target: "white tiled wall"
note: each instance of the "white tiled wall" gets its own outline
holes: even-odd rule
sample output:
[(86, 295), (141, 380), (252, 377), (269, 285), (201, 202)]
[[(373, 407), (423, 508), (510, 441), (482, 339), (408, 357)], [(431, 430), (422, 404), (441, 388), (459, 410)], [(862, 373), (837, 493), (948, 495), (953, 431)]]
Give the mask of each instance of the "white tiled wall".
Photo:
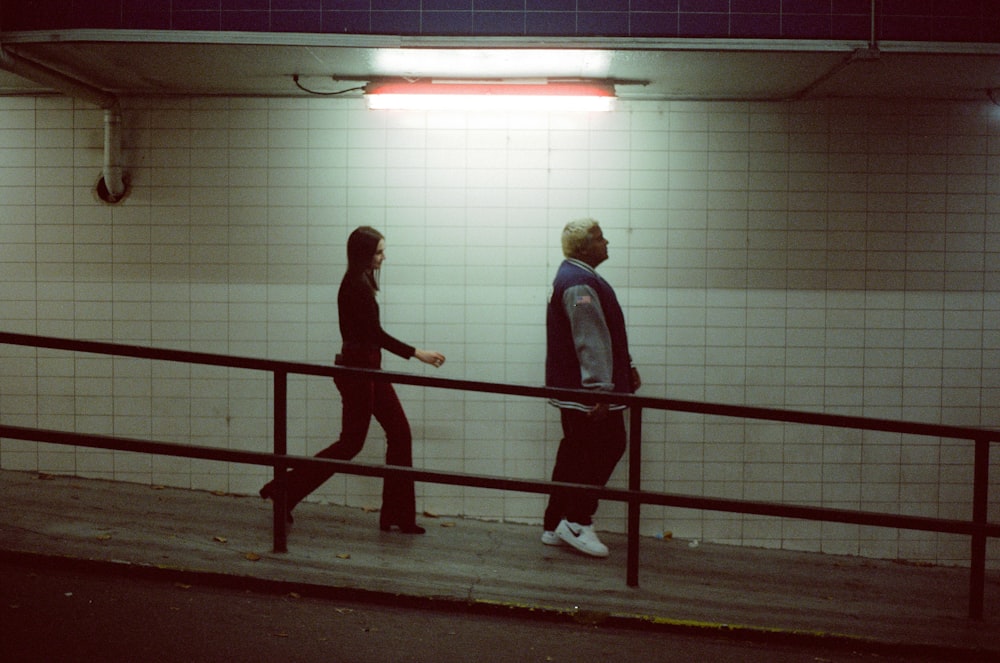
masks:
[[(549, 281), (560, 259), (559, 229), (570, 218), (586, 215), (602, 220), (612, 256), (601, 270), (620, 292), (647, 395), (990, 427), (999, 425), (997, 364), (1000, 321), (1000, 117), (989, 104), (819, 102), (790, 104), (624, 102), (613, 115), (537, 117), (375, 113), (350, 100), (226, 99), (129, 101), (123, 133), (131, 195), (120, 205), (104, 206), (93, 193), (102, 157), (102, 112), (64, 98), (0, 98), (0, 300), (6, 331), (324, 363), (339, 349), (335, 292), (344, 268), (344, 238), (356, 225), (371, 224), (386, 232), (388, 260), (382, 275), (382, 311), (386, 329), (413, 344), (442, 350), (450, 359), (438, 376), (539, 385), (543, 381), (544, 311)], [(647, 411), (644, 420), (644, 488), (674, 492), (949, 517), (969, 516), (972, 452), (968, 443)], [(263, 374), (5, 347), (0, 348), (0, 415), (5, 423), (257, 450), (270, 449), (270, 385)], [(541, 479), (549, 476), (559, 435), (556, 412), (538, 401), (400, 386), (414, 428), (416, 465), (428, 468)], [(967, 561), (966, 539), (923, 533), (646, 507), (643, 532), (671, 531), (678, 537), (948, 563)], [(0, 467), (253, 494), (266, 478), (259, 468), (2, 440)], [(291, 378), (289, 436), (292, 453), (316, 453), (339, 433), (339, 404), (334, 387), (323, 379)], [(444, 514), (538, 522), (544, 501), (536, 496), (420, 484), (420, 508)], [(377, 507), (379, 482), (340, 474), (314, 495), (314, 499)], [(625, 508), (605, 502), (597, 526), (622, 531)], [(375, 429), (360, 460), (379, 462), (385, 445)], [(388, 356), (386, 369), (417, 372), (433, 370)], [(990, 518), (1000, 518), (995, 477)], [(611, 484), (625, 485), (624, 460)]]

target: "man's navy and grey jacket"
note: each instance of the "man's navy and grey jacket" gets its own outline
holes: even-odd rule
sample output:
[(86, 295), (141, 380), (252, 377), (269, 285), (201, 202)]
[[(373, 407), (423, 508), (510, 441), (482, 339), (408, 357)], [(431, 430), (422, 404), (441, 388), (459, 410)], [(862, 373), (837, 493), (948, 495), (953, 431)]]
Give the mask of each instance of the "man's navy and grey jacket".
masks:
[[(623, 312), (612, 287), (587, 264), (572, 258), (564, 261), (557, 271), (547, 313), (546, 386), (573, 389), (592, 389), (611, 392), (632, 393), (631, 362)], [(573, 402), (553, 399), (552, 404), (561, 408), (589, 410), (591, 406)], [(621, 405), (611, 405), (612, 409), (623, 409)]]

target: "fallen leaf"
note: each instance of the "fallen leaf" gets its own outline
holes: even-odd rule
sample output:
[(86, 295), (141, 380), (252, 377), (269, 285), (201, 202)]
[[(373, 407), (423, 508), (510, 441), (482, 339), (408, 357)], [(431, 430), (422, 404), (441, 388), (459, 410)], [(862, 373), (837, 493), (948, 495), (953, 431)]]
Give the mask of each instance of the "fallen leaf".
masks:
[(362, 507), (362, 511), (366, 513), (374, 513), (379, 511), (379, 508), (368, 505)]
[(259, 561), (262, 557), (258, 554), (253, 552), (249, 552), (244, 555), (246, 560), (251, 561)]
[(220, 491), (219, 490), (215, 491), (212, 491), (211, 495), (220, 496), (225, 496), (228, 494), (224, 491)]
[(213, 540), (220, 543), (225, 543), (227, 542), (227, 538), (222, 536), (216, 536), (212, 538), (214, 539)]
[(153, 490), (164, 490), (166, 486), (162, 485), (154, 485), (150, 487)]
[(455, 527), (456, 523), (451, 521), (445, 521), (447, 522), (442, 522), (440, 526), (448, 528), (449, 527)]
[(54, 475), (47, 473), (39, 473), (37, 477), (38, 480), (52, 480), (55, 478)]
[(351, 555), (348, 553), (341, 553), (336, 555), (337, 558), (342, 559), (350, 559)]
[(285, 632), (277, 632), (272, 634), (274, 637), (287, 638), (288, 634)]
[(192, 585), (178, 582), (174, 585), (176, 588), (185, 590), (189, 589), (193, 586)]
[(354, 612), (354, 610), (349, 608), (336, 608), (335, 611), (340, 614), (349, 614)]
[(287, 595), (291, 598), (297, 599), (302, 598), (300, 594), (296, 592), (291, 592)]
[(111, 539), (113, 537), (109, 534), (101, 534), (96, 536), (96, 539), (100, 541), (106, 541)]
[(439, 518), (438, 514), (434, 512), (429, 510), (425, 510), (424, 512), (423, 510), (423, 516), (430, 518)]

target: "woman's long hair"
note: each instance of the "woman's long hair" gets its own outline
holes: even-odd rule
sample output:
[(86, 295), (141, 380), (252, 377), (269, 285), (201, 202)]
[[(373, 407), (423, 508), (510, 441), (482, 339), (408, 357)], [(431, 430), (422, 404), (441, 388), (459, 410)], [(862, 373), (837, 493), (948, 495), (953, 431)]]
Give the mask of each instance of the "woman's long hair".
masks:
[(384, 240), (384, 235), (370, 226), (362, 226), (352, 231), (347, 241), (348, 274), (363, 275), (374, 291), (378, 291), (378, 279), (372, 268), (372, 262), (380, 241)]

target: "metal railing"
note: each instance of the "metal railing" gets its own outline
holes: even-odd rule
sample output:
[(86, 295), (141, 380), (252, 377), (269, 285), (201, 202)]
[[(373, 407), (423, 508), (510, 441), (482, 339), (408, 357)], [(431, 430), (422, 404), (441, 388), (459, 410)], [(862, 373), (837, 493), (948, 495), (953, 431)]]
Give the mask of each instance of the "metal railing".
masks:
[[(971, 545), (968, 618), (981, 621), (984, 612), (987, 538), (1000, 536), (1000, 524), (988, 521), (990, 445), (1000, 440), (999, 430), (908, 422), (894, 420), (616, 394), (613, 399), (630, 407), (627, 489), (603, 487), (371, 464), (287, 454), (287, 384), (289, 375), (332, 377), (339, 375), (361, 374), (372, 379), (424, 387), (547, 399), (555, 397), (593, 404), (608, 398), (592, 392), (429, 377), (382, 371), (271, 360), (23, 334), (0, 332), (0, 344), (241, 369), (271, 373), (273, 382), (273, 452), (257, 452), (6, 425), (0, 424), (0, 438), (5, 438), (266, 466), (274, 468), (277, 488), (273, 512), (274, 552), (287, 552), (285, 509), (287, 469), (321, 464), (338, 472), (377, 477), (403, 476), (421, 482), (545, 494), (557, 489), (576, 491), (627, 504), (627, 585), (638, 586), (640, 506), (651, 505), (924, 531), (969, 536)], [(707, 497), (641, 490), (642, 443), (642, 416), (644, 408), (716, 416), (968, 440), (974, 444), (974, 473), (972, 515), (970, 521), (748, 500)]]

